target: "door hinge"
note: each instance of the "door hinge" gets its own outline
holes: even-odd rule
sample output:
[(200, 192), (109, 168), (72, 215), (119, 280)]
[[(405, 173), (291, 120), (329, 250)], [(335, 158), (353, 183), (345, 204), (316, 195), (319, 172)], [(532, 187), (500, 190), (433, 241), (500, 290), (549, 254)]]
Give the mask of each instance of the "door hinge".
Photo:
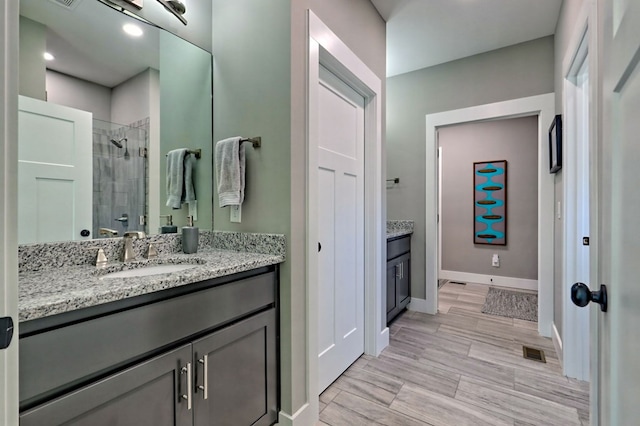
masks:
[(585, 246), (589, 246), (590, 241), (589, 237), (583, 237), (582, 240), (582, 244)]

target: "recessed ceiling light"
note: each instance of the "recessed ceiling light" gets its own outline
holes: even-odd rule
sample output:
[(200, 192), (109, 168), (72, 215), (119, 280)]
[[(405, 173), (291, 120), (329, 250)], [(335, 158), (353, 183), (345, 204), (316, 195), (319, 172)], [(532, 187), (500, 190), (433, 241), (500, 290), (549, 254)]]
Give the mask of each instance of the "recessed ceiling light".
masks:
[(137, 37), (142, 36), (143, 32), (141, 28), (135, 25), (131, 24), (126, 24), (123, 26), (123, 30), (128, 34), (132, 36)]
[(55, 58), (51, 53), (47, 52), (45, 52), (44, 55), (43, 54), (45, 60), (50, 61), (54, 60)]

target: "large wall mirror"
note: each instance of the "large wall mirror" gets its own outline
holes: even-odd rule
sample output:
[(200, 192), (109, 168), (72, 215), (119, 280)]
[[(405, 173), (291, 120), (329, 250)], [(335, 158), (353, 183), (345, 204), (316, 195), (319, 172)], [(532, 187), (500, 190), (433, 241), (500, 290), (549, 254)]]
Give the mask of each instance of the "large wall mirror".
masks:
[[(141, 230), (153, 235), (166, 220), (163, 216), (172, 215), (175, 225), (184, 225), (190, 210), (196, 217), (196, 224), (202, 229), (211, 229), (212, 222), (212, 57), (210, 52), (192, 44), (171, 33), (107, 6), (97, 0), (76, 0), (72, 2), (49, 0), (20, 0), (20, 89), (19, 136), (19, 243), (78, 240), (120, 235), (126, 231)], [(194, 183), (197, 202), (179, 209), (166, 208), (166, 153), (179, 147), (201, 152), (194, 171)]]

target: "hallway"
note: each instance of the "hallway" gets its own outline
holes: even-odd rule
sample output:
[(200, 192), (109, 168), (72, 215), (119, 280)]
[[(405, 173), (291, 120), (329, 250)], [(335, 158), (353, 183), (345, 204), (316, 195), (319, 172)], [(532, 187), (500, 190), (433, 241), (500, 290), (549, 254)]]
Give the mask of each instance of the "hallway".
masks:
[[(539, 336), (536, 330), (537, 323), (483, 314), (481, 311), (489, 286), (477, 284), (462, 285), (447, 283), (440, 289), (439, 314), (435, 316), (406, 311), (390, 327), (390, 344), (377, 359), (364, 354), (335, 382), (320, 397), (320, 425), (441, 425), (445, 426), (472, 425), (588, 425), (589, 407), (589, 384), (564, 377), (551, 340)], [(522, 353), (522, 344), (545, 350), (547, 364), (524, 359)]]

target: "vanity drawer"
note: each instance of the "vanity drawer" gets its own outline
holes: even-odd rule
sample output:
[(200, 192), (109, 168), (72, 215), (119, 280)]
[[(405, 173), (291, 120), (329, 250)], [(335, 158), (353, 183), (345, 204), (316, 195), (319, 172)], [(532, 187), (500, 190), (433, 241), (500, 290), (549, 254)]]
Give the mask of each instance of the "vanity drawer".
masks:
[(402, 236), (387, 242), (387, 260), (392, 259), (402, 254), (409, 252), (411, 248), (411, 236)]
[(20, 405), (24, 408), (101, 377), (177, 344), (184, 340), (215, 329), (266, 307), (275, 305), (276, 297), (277, 276), (274, 271), (164, 300), (62, 327), (20, 339)]

